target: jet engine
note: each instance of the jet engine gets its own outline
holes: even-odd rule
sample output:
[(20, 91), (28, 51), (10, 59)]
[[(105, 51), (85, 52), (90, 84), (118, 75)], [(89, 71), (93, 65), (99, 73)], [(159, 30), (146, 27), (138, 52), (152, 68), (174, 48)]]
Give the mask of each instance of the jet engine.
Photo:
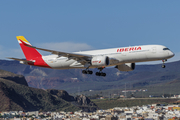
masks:
[(92, 58), (91, 63), (93, 66), (108, 66), (110, 62), (109, 57), (105, 56), (96, 56)]
[(135, 63), (124, 63), (126, 64), (118, 65), (114, 68), (116, 68), (120, 71), (131, 71), (135, 69)]

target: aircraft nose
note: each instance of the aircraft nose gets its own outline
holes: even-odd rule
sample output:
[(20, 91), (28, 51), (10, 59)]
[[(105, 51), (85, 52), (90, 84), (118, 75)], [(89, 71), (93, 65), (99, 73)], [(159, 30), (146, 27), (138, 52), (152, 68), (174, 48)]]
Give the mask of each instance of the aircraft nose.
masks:
[(171, 51), (169, 51), (169, 56), (172, 57), (176, 55)]

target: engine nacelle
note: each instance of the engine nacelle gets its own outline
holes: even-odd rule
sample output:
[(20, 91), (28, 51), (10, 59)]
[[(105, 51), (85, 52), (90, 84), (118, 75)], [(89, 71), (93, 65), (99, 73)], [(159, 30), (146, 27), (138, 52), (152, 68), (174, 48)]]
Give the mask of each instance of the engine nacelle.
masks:
[(105, 56), (96, 56), (92, 58), (91, 63), (93, 66), (108, 66), (110, 62), (109, 57)]
[(120, 71), (131, 71), (135, 69), (135, 63), (124, 63), (126, 64), (118, 65), (115, 67)]

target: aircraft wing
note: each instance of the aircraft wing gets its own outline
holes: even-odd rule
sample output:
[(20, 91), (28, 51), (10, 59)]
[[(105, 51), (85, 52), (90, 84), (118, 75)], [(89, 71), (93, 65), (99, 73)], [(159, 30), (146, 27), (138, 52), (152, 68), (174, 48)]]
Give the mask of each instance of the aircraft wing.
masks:
[(90, 55), (77, 54), (73, 53), (63, 52), (52, 50), (41, 48), (29, 45), (22, 41), (21, 40), (22, 43), (29, 47), (44, 51), (51, 52), (53, 54), (59, 55), (60, 56), (67, 57), (71, 59), (75, 59), (78, 60), (76, 59), (83, 60), (83, 59), (86, 60), (90, 60), (88, 59), (93, 57)]
[(115, 58), (110, 58), (110, 62), (111, 64), (115, 64), (120, 63), (118, 62), (120, 61)]
[(69, 57), (73, 57), (84, 58), (88, 58), (92, 57), (88, 55), (77, 54), (71, 53), (63, 52), (52, 50), (41, 48), (36, 47), (32, 46), (27, 46), (33, 48), (44, 51), (51, 52), (53, 54), (62, 55), (60, 56)]

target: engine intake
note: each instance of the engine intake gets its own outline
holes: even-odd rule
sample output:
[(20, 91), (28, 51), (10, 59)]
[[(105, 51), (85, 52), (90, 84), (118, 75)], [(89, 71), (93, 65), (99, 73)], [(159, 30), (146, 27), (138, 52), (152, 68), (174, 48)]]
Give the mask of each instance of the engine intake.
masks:
[(91, 63), (93, 66), (108, 66), (110, 62), (110, 61), (108, 56), (96, 56), (92, 58)]

